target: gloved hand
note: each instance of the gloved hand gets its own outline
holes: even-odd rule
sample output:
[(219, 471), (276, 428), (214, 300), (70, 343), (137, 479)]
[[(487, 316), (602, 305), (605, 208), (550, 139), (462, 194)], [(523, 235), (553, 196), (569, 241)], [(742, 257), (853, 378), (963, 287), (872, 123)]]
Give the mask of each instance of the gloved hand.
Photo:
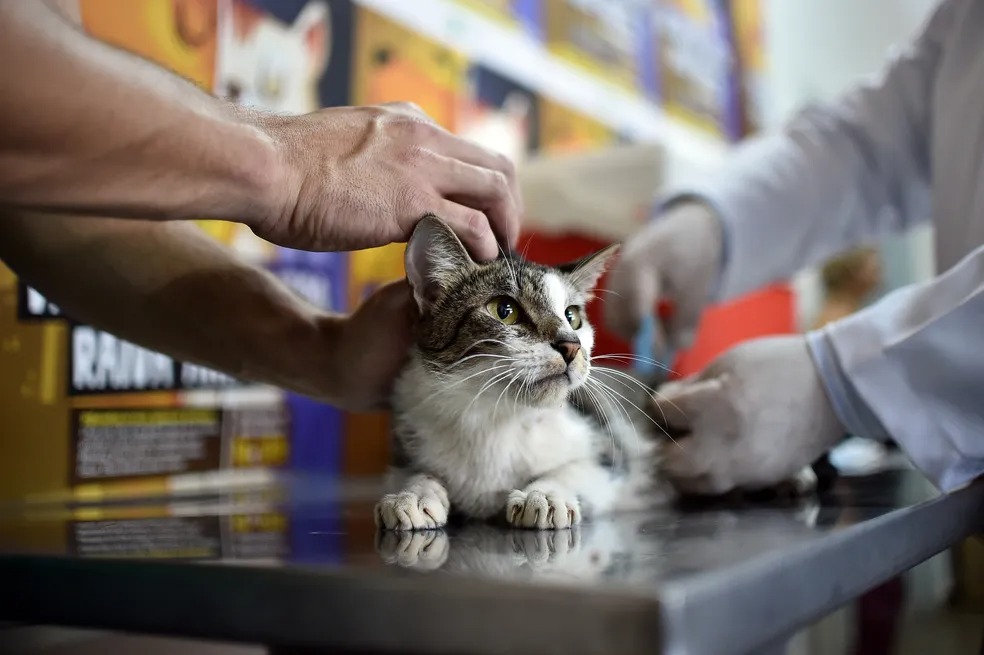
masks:
[(688, 347), (693, 340), (700, 316), (709, 299), (713, 284), (720, 270), (722, 254), (722, 239), (720, 222), (708, 207), (696, 202), (684, 202), (671, 208), (666, 214), (648, 225), (624, 245), (618, 261), (609, 276), (608, 286), (611, 293), (605, 297), (606, 318), (610, 329), (629, 341), (635, 337), (643, 321), (655, 312), (658, 301), (665, 299), (673, 305), (673, 313), (665, 324), (657, 324), (655, 348), (657, 352)]
[(682, 493), (720, 495), (734, 489), (757, 490), (791, 479), (844, 436), (845, 430), (831, 407), (804, 338), (800, 335), (763, 338), (745, 343), (722, 355), (697, 376), (668, 384), (660, 388), (651, 414), (679, 444), (666, 444), (660, 467), (667, 479)]

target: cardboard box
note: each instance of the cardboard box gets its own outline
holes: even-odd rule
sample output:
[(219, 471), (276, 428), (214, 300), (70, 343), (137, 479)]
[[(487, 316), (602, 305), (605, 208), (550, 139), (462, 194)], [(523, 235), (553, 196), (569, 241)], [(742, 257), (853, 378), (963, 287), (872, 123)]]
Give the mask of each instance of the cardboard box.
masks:
[[(205, 473), (242, 468), (283, 466), (287, 461), (289, 419), (279, 393), (242, 387), (236, 380), (202, 367), (185, 363), (135, 345), (96, 328), (70, 320), (40, 294), (17, 280), (9, 270), (1, 269), (0, 288), (0, 410), (11, 432), (0, 445), (0, 499), (9, 500), (24, 497), (74, 497), (97, 498), (116, 493), (166, 493), (175, 485)], [(239, 394), (249, 394), (251, 402), (228, 403)]]

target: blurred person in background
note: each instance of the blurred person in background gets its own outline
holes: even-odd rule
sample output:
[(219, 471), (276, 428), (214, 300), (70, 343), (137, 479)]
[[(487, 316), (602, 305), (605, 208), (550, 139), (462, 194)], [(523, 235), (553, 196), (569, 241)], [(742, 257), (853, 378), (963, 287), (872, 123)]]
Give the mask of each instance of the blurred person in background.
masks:
[(878, 249), (866, 247), (852, 250), (827, 261), (823, 266), (820, 273), (823, 292), (823, 297), (820, 312), (811, 329), (817, 330), (830, 323), (847, 317), (862, 309), (882, 285), (882, 264)]
[(766, 486), (791, 477), (848, 434), (898, 442), (915, 464), (944, 492), (956, 489), (984, 474), (984, 193), (984, 44), (984, 3), (967, 0), (941, 1), (916, 39), (892, 57), (883, 71), (830, 104), (804, 110), (783, 129), (744, 142), (717, 177), (667, 195), (658, 203), (656, 219), (628, 242), (608, 285), (607, 316), (611, 327), (630, 339), (661, 298), (673, 305), (673, 315), (661, 324), (665, 345), (684, 348), (692, 339), (699, 315), (709, 302), (734, 298), (858, 244), (931, 220), (935, 224), (938, 277), (891, 293), (873, 305), (806, 334), (756, 339), (725, 353), (699, 374), (666, 386), (657, 407), (683, 447), (668, 449), (662, 468), (681, 491), (713, 494)]
[(450, 134), (413, 106), (339, 107), (293, 117), (248, 110), (218, 99), (159, 66), (91, 38), (79, 28), (79, 8), (75, 0), (0, 0), (0, 223), (0, 256), (21, 278), (58, 303), (69, 315), (143, 346), (247, 380), (270, 383), (356, 410), (384, 405), (393, 379), (407, 356), (416, 310), (405, 281), (379, 289), (349, 317), (323, 314), (298, 298), (271, 274), (240, 259), (187, 220), (237, 220), (273, 244), (308, 250), (354, 250), (407, 240), (418, 220), (431, 211), (447, 221), (479, 260), (496, 258), (500, 244), (512, 246), (518, 235), (518, 197), (512, 164), (501, 156)]

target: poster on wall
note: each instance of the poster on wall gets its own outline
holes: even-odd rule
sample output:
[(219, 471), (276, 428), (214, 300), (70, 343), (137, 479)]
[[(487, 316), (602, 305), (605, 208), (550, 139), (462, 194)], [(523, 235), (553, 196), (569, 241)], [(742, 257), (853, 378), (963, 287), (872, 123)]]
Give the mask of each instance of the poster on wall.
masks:
[[(355, 38), (353, 49), (352, 103), (358, 105), (373, 105), (401, 101), (414, 103), (436, 122), (449, 130), (456, 131), (458, 114), (466, 84), (467, 62), (461, 54), (422, 36), (373, 11), (359, 8), (355, 16)], [(349, 289), (350, 302), (355, 306), (382, 284), (404, 276), (402, 243), (351, 253)]]
[(544, 15), (545, 4), (551, 0), (454, 0), (459, 4), (524, 34), (534, 40), (540, 42), (544, 37)]
[(635, 91), (639, 89), (640, 48), (646, 48), (644, 24), (649, 3), (636, 0), (549, 0), (544, 3), (545, 37), (548, 49), (556, 55), (589, 73), (625, 89)]
[(734, 140), (742, 133), (737, 58), (735, 54), (728, 3), (723, 0), (656, 0), (651, 16), (655, 55), (657, 60), (658, 99), (667, 113), (682, 121), (700, 128), (718, 137)]
[(616, 139), (616, 133), (602, 123), (566, 106), (547, 99), (541, 99), (539, 112), (540, 122), (539, 134), (541, 151), (546, 154), (559, 154), (581, 152), (599, 148), (613, 143)]
[[(306, 0), (218, 0), (218, 37), (214, 89), (216, 94), (242, 105), (284, 114), (306, 114), (331, 105), (346, 104), (351, 63), (349, 49), (353, 7), (348, 1)], [(303, 251), (273, 246), (256, 237), (248, 228), (236, 226), (229, 242), (237, 251), (266, 266), (290, 288), (319, 309), (340, 314), (349, 307), (347, 286), (349, 258), (345, 253)], [(342, 414), (337, 409), (304, 396), (287, 392), (284, 399), (291, 419), (291, 467), (322, 471), (339, 469), (342, 449)]]
[(521, 167), (526, 158), (538, 149), (540, 124), (538, 99), (532, 90), (481, 65), (473, 65), (467, 73), (467, 86), (457, 118), (458, 135), (508, 157), (517, 167)]
[[(355, 11), (352, 47), (351, 104), (372, 105), (399, 101), (415, 103), (437, 123), (455, 132), (466, 83), (467, 62), (462, 55), (373, 11), (360, 7)], [(349, 475), (369, 475), (383, 472), (388, 462), (389, 416), (385, 413), (347, 415), (346, 434), (352, 436), (346, 443), (345, 470)], [(393, 244), (351, 253), (349, 269), (349, 302), (355, 307), (381, 285), (404, 277), (404, 244)]]
[[(196, 452), (204, 441), (188, 437), (194, 431), (186, 421), (165, 419), (158, 412), (215, 411), (220, 457), (188, 458), (206, 468), (273, 467), (296, 461), (324, 473), (338, 470), (341, 447), (341, 414), (331, 407), (270, 388), (243, 384), (229, 376), (146, 349), (110, 333), (65, 317), (60, 307), (0, 265), (0, 411), (20, 438), (0, 444), (0, 497), (11, 498), (39, 492), (75, 492), (114, 485), (127, 489), (125, 477), (166, 487), (181, 462), (167, 453)], [(348, 99), (351, 6), (344, 2), (243, 2), (239, 0), (142, 0), (138, 2), (80, 0), (82, 25), (92, 36), (152, 60), (196, 84), (241, 103), (279, 111), (313, 111), (331, 99), (335, 105)], [(342, 254), (300, 253), (272, 247), (232, 221), (197, 221), (204, 231), (256, 264), (268, 267), (309, 302), (330, 311), (345, 311), (347, 264)], [(121, 475), (87, 475), (105, 465), (88, 459), (81, 470), (73, 466), (82, 445), (80, 424), (71, 417), (101, 411), (99, 428), (86, 427), (85, 453), (96, 454), (117, 437), (140, 451), (115, 458), (108, 469)], [(132, 422), (131, 410), (149, 417), (144, 425)]]
[(765, 105), (767, 78), (767, 55), (763, 19), (763, 8), (761, 0), (732, 0), (729, 5), (737, 59), (740, 84), (740, 112), (741, 116), (740, 137), (745, 137), (762, 130), (766, 119)]

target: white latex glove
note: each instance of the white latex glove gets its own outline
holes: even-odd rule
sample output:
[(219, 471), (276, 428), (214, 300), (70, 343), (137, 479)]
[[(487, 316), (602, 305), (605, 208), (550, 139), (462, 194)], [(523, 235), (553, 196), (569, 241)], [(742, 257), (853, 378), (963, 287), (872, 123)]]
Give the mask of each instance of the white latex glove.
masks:
[(625, 339), (633, 340), (645, 319), (656, 311), (658, 301), (666, 299), (673, 305), (673, 314), (665, 324), (657, 322), (655, 352), (688, 347), (693, 341), (700, 316), (706, 305), (721, 264), (722, 238), (720, 222), (708, 207), (700, 203), (687, 201), (674, 206), (667, 213), (651, 223), (624, 244), (619, 259), (609, 276), (608, 286), (611, 293), (605, 297), (606, 320), (610, 328)]
[(758, 490), (793, 478), (845, 435), (845, 430), (831, 407), (804, 338), (800, 336), (782, 336), (758, 339), (741, 345), (719, 357), (697, 376), (668, 384), (660, 388), (652, 417), (667, 427), (680, 446), (667, 443), (660, 467), (667, 479), (681, 492), (695, 494), (722, 494), (734, 489)]

